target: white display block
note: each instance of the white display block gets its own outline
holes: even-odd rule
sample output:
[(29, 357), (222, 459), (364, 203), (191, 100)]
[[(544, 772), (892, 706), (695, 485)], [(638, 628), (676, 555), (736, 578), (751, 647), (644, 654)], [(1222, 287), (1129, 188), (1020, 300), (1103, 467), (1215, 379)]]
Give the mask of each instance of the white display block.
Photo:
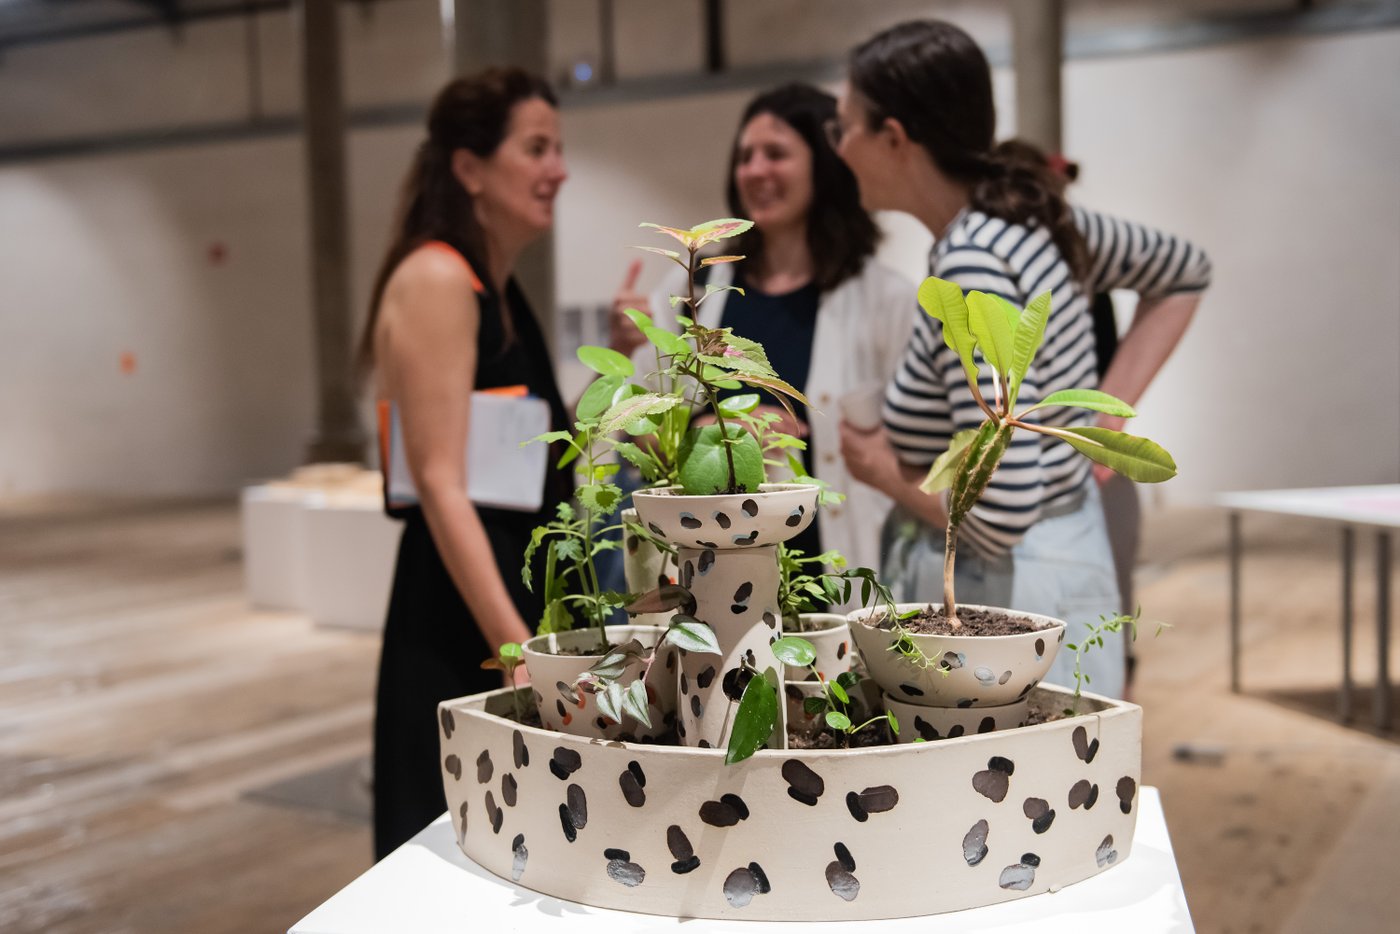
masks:
[(1130, 931), (1136, 934), (1180, 934), (1194, 931), (1156, 788), (1141, 787), (1137, 829), (1131, 858), (1113, 870), (1056, 891), (966, 911), (886, 921), (805, 923), (683, 919), (595, 908), (539, 894), (496, 877), (471, 861), (459, 850), (446, 814), (293, 926), (289, 934), (366, 934), (390, 931), (412, 931), (418, 934), (472, 930), (506, 932), (568, 931), (572, 934), (667, 931), (701, 934), (772, 931), (787, 934), (850, 934), (853, 930), (879, 932), (998, 932), (1002, 934), (1083, 934), (1087, 931)]
[(334, 495), (305, 505), (303, 519), (303, 557), (305, 573), (305, 612), (319, 625), (377, 631), (383, 627), (403, 524), (386, 516), (378, 499), (365, 496)]
[(304, 533), (304, 513), (307, 505), (325, 502), (325, 494), (318, 490), (288, 486), (258, 485), (243, 489), (241, 497), (241, 510), (245, 583), (249, 600), (254, 608), (301, 610), (306, 603), (306, 579)]

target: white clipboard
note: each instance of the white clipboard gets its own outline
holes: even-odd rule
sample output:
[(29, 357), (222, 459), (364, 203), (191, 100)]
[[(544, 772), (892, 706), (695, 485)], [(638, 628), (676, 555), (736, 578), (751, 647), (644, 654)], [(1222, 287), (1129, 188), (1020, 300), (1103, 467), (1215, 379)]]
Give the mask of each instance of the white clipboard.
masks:
[[(550, 409), (547, 402), (539, 397), (510, 395), (487, 391), (472, 392), (470, 433), (464, 450), (468, 484), (467, 495), (476, 505), (525, 512), (539, 511), (543, 503), (545, 481), (550, 447), (543, 443), (520, 445), (550, 430)], [(381, 432), (387, 428), (387, 437), (381, 440), (381, 454), (384, 458), (386, 503), (391, 510), (418, 505), (419, 495), (408, 466), (397, 403), (380, 402), (381, 408), (387, 406), (387, 419), (381, 409)]]

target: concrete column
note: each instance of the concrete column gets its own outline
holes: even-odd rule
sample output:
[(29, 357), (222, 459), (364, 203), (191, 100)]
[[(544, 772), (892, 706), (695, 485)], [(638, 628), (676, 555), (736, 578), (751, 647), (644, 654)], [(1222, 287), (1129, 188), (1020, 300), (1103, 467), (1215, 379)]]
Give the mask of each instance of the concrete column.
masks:
[[(492, 65), (514, 65), (548, 78), (548, 5), (546, 0), (444, 0), (443, 15), (452, 17), (452, 53), (449, 57), (455, 75), (471, 74)], [(515, 276), (532, 304), (548, 343), (553, 347), (555, 330), (555, 285), (554, 234), (550, 233), (529, 247), (517, 262)]]
[(345, 160), (345, 122), (342, 92), (337, 0), (298, 0), (301, 52), (304, 130), (312, 262), (312, 293), (318, 401), (317, 425), (306, 455), (310, 461), (363, 461), (366, 435), (358, 417), (352, 355), (354, 340), (349, 278), (348, 221)]
[(1062, 120), (1061, 65), (1063, 53), (1063, 0), (1011, 0), (1012, 26), (1016, 103), (1016, 136), (1040, 147), (1048, 154), (1062, 152)]

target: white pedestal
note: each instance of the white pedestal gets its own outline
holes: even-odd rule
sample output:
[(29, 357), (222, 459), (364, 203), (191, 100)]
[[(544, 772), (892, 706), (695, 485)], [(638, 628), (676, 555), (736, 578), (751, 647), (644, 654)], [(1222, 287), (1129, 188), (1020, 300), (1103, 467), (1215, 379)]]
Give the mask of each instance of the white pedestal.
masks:
[(327, 497), (321, 503), (309, 504), (304, 509), (305, 610), (318, 625), (376, 631), (383, 628), (402, 525), (384, 515), (380, 501), (346, 497)]
[(1156, 788), (1140, 788), (1138, 824), (1131, 856), (1119, 866), (1059, 891), (966, 911), (888, 921), (792, 923), (686, 919), (637, 914), (590, 907), (542, 895), (496, 877), (466, 858), (456, 845), (451, 824), (446, 814), (291, 928), (290, 934), (367, 934), (371, 932), (406, 931), (427, 934), (480, 930), (503, 934), (514, 932), (567, 931), (571, 934), (670, 931), (698, 934), (769, 931), (786, 934), (850, 934), (854, 931), (895, 932), (988, 932), (1036, 934), (1083, 934), (1088, 931), (1120, 931), (1141, 934), (1182, 934), (1194, 931)]
[(308, 504), (324, 501), (325, 495), (319, 491), (301, 488), (260, 485), (246, 488), (242, 491), (241, 506), (245, 584), (250, 603), (256, 608), (301, 610), (305, 605), (306, 585), (303, 512)]

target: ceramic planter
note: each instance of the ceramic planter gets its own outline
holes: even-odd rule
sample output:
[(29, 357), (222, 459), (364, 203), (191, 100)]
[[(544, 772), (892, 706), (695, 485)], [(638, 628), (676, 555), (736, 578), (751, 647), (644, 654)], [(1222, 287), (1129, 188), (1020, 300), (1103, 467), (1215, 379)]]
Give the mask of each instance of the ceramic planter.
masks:
[[(965, 909), (1051, 891), (1109, 869), (1130, 857), (1135, 827), (1141, 762), (1141, 708), (1086, 694), (1077, 717), (1019, 729), (917, 744), (834, 751), (763, 750), (739, 765), (725, 766), (723, 751), (603, 741), (520, 726), (508, 719), (508, 689), (442, 703), (439, 710), (444, 788), (461, 850), (487, 870), (527, 889), (594, 906), (678, 917), (802, 921), (883, 919)], [(1051, 710), (1068, 707), (1072, 695), (1058, 688), (1039, 688), (1035, 702)]]
[[(623, 540), (623, 559), (625, 580), (628, 591), (634, 593), (646, 593), (663, 584), (677, 582), (677, 570), (673, 556), (660, 550), (648, 540), (624, 531)], [(634, 615), (630, 620), (640, 625), (668, 626), (672, 613), (655, 613)], [(635, 509), (622, 510), (621, 518), (624, 523), (640, 523)]]
[(789, 632), (785, 630), (783, 634), (797, 636), (810, 642), (816, 651), (815, 668), (829, 679), (850, 670), (852, 662), (852, 646), (849, 625), (844, 614), (822, 613), (799, 614), (799, 629)]
[[(633, 500), (641, 522), (655, 535), (676, 545), (680, 582), (695, 597), (695, 616), (713, 629), (721, 649), (720, 655), (681, 652), (677, 728), (683, 744), (701, 747), (727, 747), (735, 709), (747, 681), (744, 664), (761, 671), (773, 666), (781, 680), (784, 667), (773, 655), (770, 645), (779, 635), (777, 544), (804, 530), (814, 518), (819, 488), (808, 484), (765, 484), (757, 494), (684, 496), (672, 488), (634, 492)], [(781, 746), (785, 739), (782, 703), (773, 741)]]
[[(1036, 614), (966, 605), (971, 608), (1010, 613), (1028, 618), (1040, 628), (1033, 632), (1007, 636), (912, 635), (913, 641), (934, 664), (923, 668), (889, 650), (895, 639), (894, 632), (869, 623), (871, 618), (878, 620), (884, 616), (884, 608), (864, 609), (847, 614), (853, 636), (871, 676), (891, 696), (911, 704), (942, 707), (984, 707), (1003, 706), (1026, 698), (1048, 671), (1065, 634), (1065, 622)], [(929, 604), (897, 604), (898, 612), (926, 608)]]
[(886, 710), (893, 712), (901, 727), (897, 742), (911, 743), (921, 739), (929, 741), (981, 734), (1022, 727), (1029, 721), (1029, 699), (1024, 699), (1004, 706), (956, 708), (922, 706), (904, 702), (885, 693), (882, 698)]
[[(677, 655), (669, 646), (661, 649), (646, 678), (651, 728), (625, 715), (621, 724), (601, 715), (595, 696), (582, 691), (571, 691), (570, 687), (579, 675), (602, 658), (596, 654), (571, 655), (559, 654), (560, 650), (580, 649), (595, 650), (597, 639), (593, 629), (577, 629), (566, 632), (537, 636), (525, 642), (522, 647), (531, 681), (532, 693), (541, 721), (548, 730), (574, 735), (607, 739), (626, 737), (640, 739), (653, 738), (665, 732), (674, 721), (676, 708)], [(654, 647), (660, 640), (665, 631), (653, 626), (606, 626), (608, 640), (616, 646), (635, 638), (647, 647)], [(637, 663), (624, 676), (624, 683), (635, 679), (642, 667)]]

